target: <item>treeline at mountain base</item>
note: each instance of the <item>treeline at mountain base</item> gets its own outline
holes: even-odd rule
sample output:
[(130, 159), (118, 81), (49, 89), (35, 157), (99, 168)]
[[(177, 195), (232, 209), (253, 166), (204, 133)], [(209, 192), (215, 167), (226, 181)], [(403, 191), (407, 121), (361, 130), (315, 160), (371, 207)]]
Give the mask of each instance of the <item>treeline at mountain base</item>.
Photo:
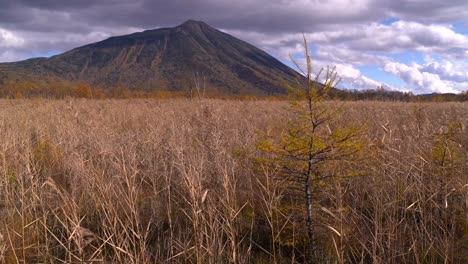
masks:
[[(310, 258), (303, 198), (292, 188), (284, 170), (302, 162), (290, 160), (264, 151), (267, 139), (285, 134), (284, 126), (295, 120), (286, 102), (201, 99), (65, 100), (21, 100), (0, 100), (0, 263), (304, 263)], [(330, 151), (327, 163), (316, 172), (324, 176), (313, 184), (311, 209), (314, 214), (315, 263), (468, 263), (468, 103), (337, 102), (329, 101), (331, 109), (343, 103), (340, 114), (322, 129), (314, 132), (317, 138), (336, 135), (336, 127), (356, 127), (360, 132), (357, 137), (360, 151), (345, 160), (333, 160), (341, 154)], [(266, 161), (278, 162), (286, 166), (269, 166)], [(290, 133), (301, 133), (288, 125)]]
[[(141, 90), (130, 89), (124, 85), (119, 85), (105, 88), (94, 86), (84, 82), (75, 83), (58, 78), (44, 78), (37, 82), (26, 80), (0, 80), (0, 98), (18, 99), (25, 98), (45, 98), (49, 99), (82, 98), (96, 99), (117, 98), (123, 99), (134, 98), (158, 98), (162, 99), (175, 98), (192, 98), (199, 97), (221, 99), (260, 100), (288, 100), (287, 90), (282, 94), (258, 95), (260, 94), (231, 94), (215, 89), (204, 89), (197, 90), (194, 84), (188, 81), (186, 86), (176, 90), (160, 90), (156, 88), (153, 89)], [(379, 88), (361, 91), (351, 90), (331, 89), (327, 91), (329, 100), (356, 101), (364, 100), (385, 101), (420, 102), (439, 102), (456, 101), (461, 102), (468, 101), (468, 90), (459, 94), (439, 94), (435, 93), (431, 94), (417, 95), (407, 92), (390, 91)]]

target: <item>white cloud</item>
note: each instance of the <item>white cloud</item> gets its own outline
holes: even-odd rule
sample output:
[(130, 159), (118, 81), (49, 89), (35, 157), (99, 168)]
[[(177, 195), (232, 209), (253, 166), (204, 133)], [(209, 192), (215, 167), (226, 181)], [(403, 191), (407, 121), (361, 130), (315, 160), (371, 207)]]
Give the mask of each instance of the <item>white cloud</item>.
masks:
[(356, 66), (373, 65), (383, 65), (392, 61), (392, 59), (386, 56), (378, 55), (371, 53), (366, 53), (359, 51), (353, 50), (344, 46), (334, 45), (319, 45), (314, 55), (317, 59), (330, 61), (334, 64), (351, 64)]
[(420, 67), (421, 71), (427, 72), (439, 75), (441, 78), (456, 82), (468, 82), (468, 62), (460, 61), (451, 62), (451, 61), (444, 60), (440, 62), (436, 61), (433, 61), (426, 63)]
[[(438, 25), (425, 25), (415, 22), (399, 21), (388, 25), (374, 23), (356, 28), (350, 28), (346, 26), (341, 30), (320, 32), (309, 34), (308, 38), (318, 45), (317, 55), (319, 59), (328, 61), (335, 65), (345, 64), (360, 65), (377, 65), (382, 67), (385, 71), (394, 75), (405, 81), (409, 88), (417, 93), (440, 92), (446, 93), (451, 92), (460, 92), (468, 89), (468, 64), (466, 60), (468, 51), (468, 36), (454, 32), (450, 26)], [(409, 51), (419, 52), (425, 56), (426, 63), (420, 65), (415, 63), (409, 64), (399, 63), (386, 56), (375, 55), (374, 51), (383, 54), (407, 52)], [(361, 76), (347, 67), (341, 70), (346, 78), (342, 78), (353, 87), (363, 88), (375, 86), (377, 82), (365, 76)], [(443, 60), (438, 62), (428, 54), (438, 54)], [(403, 89), (389, 86), (390, 89)]]
[[(342, 63), (334, 63), (329, 61), (323, 60), (312, 60), (312, 64), (313, 78), (322, 70), (322, 74), (318, 80), (324, 82), (327, 69), (332, 70), (334, 66), (337, 76), (337, 81), (339, 80), (338, 88), (343, 88), (359, 90), (375, 89), (380, 86), (383, 85), (385, 89), (392, 90), (402, 90), (395, 87), (391, 85), (377, 81), (362, 74), (360, 70), (350, 64)], [(296, 60), (301, 69), (305, 69), (306, 62), (304, 58)]]
[(308, 38), (315, 43), (330, 44), (340, 44), (354, 50), (377, 51), (397, 53), (410, 50), (428, 53), (443, 52), (450, 53), (454, 52), (465, 53), (468, 46), (468, 36), (457, 33), (449, 26), (437, 25), (425, 25), (415, 22), (399, 21), (388, 25), (374, 23), (357, 26), (353, 25), (345, 26), (342, 30), (317, 32), (316, 33), (308, 34)]
[(351, 86), (351, 88), (359, 90), (375, 89), (381, 85), (383, 85), (387, 88), (391, 87), (387, 85), (372, 79), (365, 76), (357, 69), (351, 65), (347, 64), (337, 64), (336, 69), (340, 77), (344, 83)]
[[(408, 87), (398, 87), (388, 84), (383, 84), (387, 89), (405, 91), (412, 89), (415, 93), (438, 92), (458, 92), (468, 89), (464, 83), (468, 82), (468, 64), (462, 60), (468, 53), (468, 36), (456, 33), (450, 25), (424, 25), (420, 23), (404, 21), (399, 21), (388, 25), (373, 23), (357, 27), (353, 25), (344, 25), (341, 30), (327, 31), (306, 34), (306, 38), (314, 47), (312, 58), (313, 62), (321, 67), (328, 65), (337, 66), (337, 70), (341, 74), (343, 86), (356, 89), (373, 89), (382, 83), (362, 74), (356, 67), (370, 65), (385, 68), (386, 72), (395, 75), (407, 83)], [(239, 31), (233, 34), (242, 37), (284, 60), (289, 60), (289, 54), (303, 54), (302, 37), (301, 33), (275, 35), (271, 34)], [(398, 63), (393, 58), (384, 55), (392, 53), (396, 54), (409, 51), (421, 53), (427, 62), (422, 65), (409, 65)], [(440, 62), (433, 59), (431, 54), (436, 54), (445, 59)]]
[[(468, 81), (464, 80), (458, 81), (449, 75), (437, 74), (438, 68), (434, 68), (432, 63), (421, 65), (414, 63), (410, 65), (396, 62), (385, 64), (384, 70), (399, 77), (405, 81), (407, 85), (418, 93), (431, 93), (435, 92), (440, 93), (457, 93), (468, 89)], [(451, 67), (447, 63), (445, 69)]]
[(0, 48), (6, 48), (19, 47), (23, 45), (24, 43), (25, 42), (23, 38), (18, 37), (18, 36), (11, 32), (0, 28)]

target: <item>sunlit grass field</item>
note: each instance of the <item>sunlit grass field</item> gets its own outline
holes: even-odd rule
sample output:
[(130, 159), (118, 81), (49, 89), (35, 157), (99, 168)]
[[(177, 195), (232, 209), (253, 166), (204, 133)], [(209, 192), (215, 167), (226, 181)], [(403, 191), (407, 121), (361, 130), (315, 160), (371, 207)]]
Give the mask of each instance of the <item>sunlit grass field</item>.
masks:
[[(270, 133), (281, 133), (284, 124), (292, 120), (287, 101), (244, 101), (205, 99), (47, 100), (0, 100), (0, 263), (80, 263), (84, 262), (133, 263), (302, 263), (306, 253), (303, 213), (298, 199), (293, 199), (273, 169), (262, 167), (258, 160), (266, 154), (258, 150), (257, 143)], [(321, 181), (314, 206), (316, 214), (317, 245), (322, 263), (468, 263), (468, 103), (329, 102), (330, 106), (342, 104), (340, 113), (330, 126), (352, 126), (358, 128), (364, 144), (362, 153), (353, 162), (336, 164), (337, 171), (347, 166), (356, 172), (339, 180)]]

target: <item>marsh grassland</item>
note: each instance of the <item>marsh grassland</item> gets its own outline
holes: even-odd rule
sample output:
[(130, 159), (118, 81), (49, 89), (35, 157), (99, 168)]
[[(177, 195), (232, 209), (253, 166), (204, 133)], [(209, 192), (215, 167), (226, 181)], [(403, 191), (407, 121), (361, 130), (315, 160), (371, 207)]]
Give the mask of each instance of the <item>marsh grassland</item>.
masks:
[[(150, 100), (140, 99), (118, 100), (0, 100), (0, 263), (167, 263), (304, 263), (309, 255), (302, 197), (283, 178), (284, 172), (263, 162), (271, 156), (258, 148), (259, 142), (272, 135), (280, 135), (285, 125), (292, 119), (287, 102), (218, 100)], [(321, 133), (328, 133), (338, 126), (353, 127), (359, 130), (360, 151), (346, 160), (332, 160), (322, 167), (322, 172), (340, 176), (327, 178), (316, 182), (313, 197), (316, 258), (322, 263), (468, 263), (468, 103), (426, 103), (348, 102), (343, 105), (340, 114)]]

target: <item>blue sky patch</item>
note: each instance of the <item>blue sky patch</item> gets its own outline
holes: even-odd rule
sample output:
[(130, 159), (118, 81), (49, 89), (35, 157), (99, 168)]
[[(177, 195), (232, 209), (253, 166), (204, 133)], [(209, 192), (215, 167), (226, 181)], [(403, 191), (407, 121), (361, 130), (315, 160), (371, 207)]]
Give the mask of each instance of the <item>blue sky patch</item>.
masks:
[(389, 18), (382, 20), (379, 21), (380, 24), (389, 25), (394, 24), (392, 23), (396, 22), (400, 21), (400, 19), (393, 17), (389, 17)]
[(386, 56), (392, 58), (397, 61), (401, 63), (409, 64), (415, 62), (419, 64), (423, 64), (424, 62), (424, 56), (422, 53), (409, 51), (408, 52), (392, 54), (386, 53), (380, 55)]

